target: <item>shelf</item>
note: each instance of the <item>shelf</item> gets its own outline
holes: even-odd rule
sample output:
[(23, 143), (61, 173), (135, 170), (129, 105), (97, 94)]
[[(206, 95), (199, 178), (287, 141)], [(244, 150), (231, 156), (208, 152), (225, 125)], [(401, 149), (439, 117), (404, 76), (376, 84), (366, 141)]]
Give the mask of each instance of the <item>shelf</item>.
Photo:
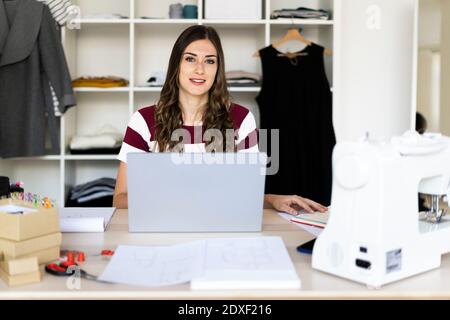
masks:
[(127, 87), (123, 87), (105, 88), (85, 87), (77, 87), (73, 89), (76, 92), (93, 92), (97, 93), (114, 92), (129, 92), (131, 88)]
[(70, 160), (117, 160), (117, 155), (73, 155), (67, 154), (69, 155), (52, 155), (36, 157), (30, 157), (12, 158), (2, 159), (5, 161), (47, 161)]
[(65, 155), (64, 158), (66, 160), (117, 160), (117, 155)]
[(269, 23), (272, 25), (293, 25), (291, 24), (298, 25), (328, 25), (332, 26), (335, 22), (332, 20), (309, 19), (287, 19), (283, 18), (281, 19), (271, 19)]
[(210, 20), (206, 19), (201, 21), (203, 22), (201, 23), (208, 25), (237, 25), (235, 26), (244, 25), (263, 25), (265, 24), (267, 20), (259, 19), (212, 19)]
[(162, 89), (162, 87), (136, 87), (132, 90), (135, 92), (160, 92)]
[[(258, 92), (262, 89), (259, 87), (228, 87), (229, 91), (232, 92)], [(163, 87), (136, 87), (132, 90), (135, 92), (160, 92), (162, 88)]]
[(308, 19), (287, 19), (289, 18), (272, 19), (268, 20), (264, 19), (204, 19), (159, 19), (161, 18), (149, 19), (137, 18), (135, 19), (85, 19), (75, 20), (74, 23), (87, 24), (127, 24), (131, 23), (140, 24), (180, 24), (184, 25), (189, 24), (198, 24), (200, 23), (210, 25), (263, 25), (267, 23), (271, 25), (289, 25), (293, 24), (298, 25), (334, 25), (334, 20)]
[(231, 92), (259, 92), (261, 89), (261, 87), (257, 86), (259, 87), (228, 87), (228, 90)]
[(146, 19), (139, 18), (135, 19), (132, 19), (131, 22), (138, 24), (197, 24), (199, 23), (199, 19)]
[(73, 23), (86, 24), (128, 24), (133, 20), (129, 19), (77, 19), (79, 20), (74, 20)]
[(60, 155), (48, 155), (44, 156), (28, 157), (9, 158), (3, 159), (1, 160), (9, 161), (7, 160), (18, 161), (16, 160), (25, 161), (30, 161), (49, 160), (53, 161), (62, 159), (62, 156)]

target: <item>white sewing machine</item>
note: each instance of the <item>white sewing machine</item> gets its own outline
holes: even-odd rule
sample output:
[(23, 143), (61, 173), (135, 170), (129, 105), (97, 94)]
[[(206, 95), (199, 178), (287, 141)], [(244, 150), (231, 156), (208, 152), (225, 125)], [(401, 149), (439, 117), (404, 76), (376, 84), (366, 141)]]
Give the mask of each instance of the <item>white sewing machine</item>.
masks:
[[(375, 287), (411, 276), (440, 266), (442, 254), (450, 252), (450, 217), (439, 207), (441, 198), (450, 201), (450, 138), (436, 134), (426, 134), (422, 136), (414, 132), (408, 132), (387, 142), (374, 141), (348, 142), (338, 143), (333, 153), (333, 177), (332, 198), (329, 221), (325, 229), (317, 239), (313, 251), (312, 264), (313, 268)], [(431, 195), (432, 205), (429, 212), (419, 214), (418, 203), (418, 193)]]

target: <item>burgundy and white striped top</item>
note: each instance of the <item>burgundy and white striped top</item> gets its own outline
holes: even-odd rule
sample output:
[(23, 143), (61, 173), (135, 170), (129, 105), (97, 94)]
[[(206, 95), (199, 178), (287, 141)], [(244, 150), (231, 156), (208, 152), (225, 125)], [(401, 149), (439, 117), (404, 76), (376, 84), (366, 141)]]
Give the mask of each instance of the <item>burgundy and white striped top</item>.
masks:
[[(117, 159), (124, 162), (127, 162), (127, 154), (130, 152), (159, 152), (155, 139), (155, 115), (156, 105), (145, 107), (140, 109), (133, 114), (129, 122), (121, 149)], [(238, 152), (258, 152), (258, 136), (255, 119), (252, 113), (244, 107), (237, 104), (232, 104), (229, 111), (237, 137), (236, 143)], [(190, 144), (184, 144), (184, 152), (206, 152), (203, 136), (204, 131), (201, 126), (196, 127), (183, 125), (183, 129), (186, 129), (190, 134), (191, 139)], [(201, 135), (196, 133), (201, 131)]]

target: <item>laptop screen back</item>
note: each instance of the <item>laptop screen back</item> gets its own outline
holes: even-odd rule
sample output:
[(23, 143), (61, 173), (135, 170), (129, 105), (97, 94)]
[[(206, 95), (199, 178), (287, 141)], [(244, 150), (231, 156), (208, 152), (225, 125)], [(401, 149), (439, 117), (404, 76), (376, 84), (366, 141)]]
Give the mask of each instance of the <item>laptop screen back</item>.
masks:
[(186, 154), (182, 155), (171, 153), (137, 153), (128, 155), (128, 165), (127, 172), (128, 182), (129, 232), (228, 232), (261, 231), (262, 221), (265, 175), (265, 155), (260, 153), (252, 154), (224, 154), (216, 153), (213, 159), (229, 159), (220, 163), (212, 163), (212, 154)]

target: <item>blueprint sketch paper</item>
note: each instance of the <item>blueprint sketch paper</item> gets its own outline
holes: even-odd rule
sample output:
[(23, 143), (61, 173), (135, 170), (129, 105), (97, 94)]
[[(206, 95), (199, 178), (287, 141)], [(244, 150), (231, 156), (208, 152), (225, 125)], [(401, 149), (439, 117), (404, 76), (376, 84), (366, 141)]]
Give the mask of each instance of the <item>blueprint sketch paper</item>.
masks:
[(246, 238), (220, 238), (203, 240), (163, 247), (131, 246), (119, 246), (99, 280), (116, 283), (152, 287), (165, 286), (191, 282), (191, 289), (299, 289), (301, 284), (281, 237), (248, 237)]
[(184, 283), (189, 281), (202, 272), (204, 248), (205, 246), (203, 241), (197, 241), (188, 243), (165, 247), (129, 246), (119, 246), (116, 250), (111, 260), (105, 270), (98, 279), (109, 282), (150, 287), (164, 286)]
[(206, 240), (205, 261), (204, 272), (202, 276), (193, 279), (191, 283), (192, 289), (263, 289), (297, 289), (301, 287), (301, 283), (286, 249), (282, 239), (279, 237), (247, 237), (245, 238), (226, 238), (210, 239)]

